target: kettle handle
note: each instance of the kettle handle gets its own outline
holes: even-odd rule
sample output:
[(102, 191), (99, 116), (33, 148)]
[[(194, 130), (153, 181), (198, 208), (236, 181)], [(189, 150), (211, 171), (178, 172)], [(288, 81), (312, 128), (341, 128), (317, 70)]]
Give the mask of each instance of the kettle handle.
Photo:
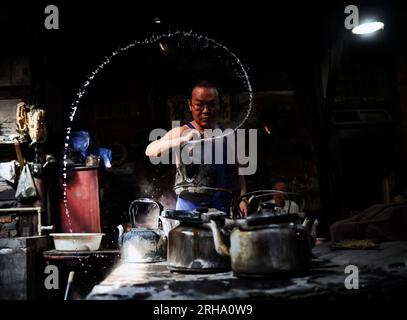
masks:
[(148, 198), (139, 198), (141, 199), (137, 199), (131, 202), (129, 206), (129, 214), (131, 215), (133, 214), (133, 210), (136, 205), (136, 204), (141, 203), (146, 203), (153, 204), (159, 209), (160, 213), (163, 211), (163, 207), (162, 204), (155, 200)]
[(261, 198), (267, 196), (278, 194), (280, 194), (287, 195), (288, 201), (289, 199), (289, 195), (292, 194), (297, 194), (299, 193), (291, 192), (286, 192), (278, 190), (274, 190), (270, 189), (271, 190), (258, 190), (254, 191), (244, 194), (237, 198), (237, 202), (236, 205), (238, 209), (238, 211), (241, 216), (243, 215), (240, 208), (239, 204), (243, 199), (247, 199), (248, 203), (249, 206), (251, 202), (251, 201), (256, 198)]
[(133, 225), (135, 225), (135, 221), (132, 220), (134, 220), (136, 215), (137, 215), (137, 209), (135, 213), (133, 208), (137, 207), (137, 204), (142, 203), (152, 204), (159, 209), (159, 215), (161, 215), (162, 210), (163, 212), (163, 208), (162, 204), (155, 200), (148, 198), (139, 198), (141, 199), (137, 199), (131, 202), (129, 206), (129, 215)]
[(249, 216), (246, 220), (248, 226), (257, 226), (261, 225), (270, 224), (289, 223), (294, 222), (301, 220), (298, 214), (284, 214), (282, 215), (253, 215)]

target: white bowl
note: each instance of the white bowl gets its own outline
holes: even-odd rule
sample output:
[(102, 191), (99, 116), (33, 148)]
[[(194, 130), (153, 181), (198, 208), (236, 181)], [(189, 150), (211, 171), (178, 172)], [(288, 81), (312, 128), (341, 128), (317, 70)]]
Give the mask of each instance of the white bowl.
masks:
[(56, 250), (67, 251), (95, 251), (99, 249), (102, 237), (106, 234), (100, 233), (53, 233), (49, 235), (53, 237), (55, 248)]

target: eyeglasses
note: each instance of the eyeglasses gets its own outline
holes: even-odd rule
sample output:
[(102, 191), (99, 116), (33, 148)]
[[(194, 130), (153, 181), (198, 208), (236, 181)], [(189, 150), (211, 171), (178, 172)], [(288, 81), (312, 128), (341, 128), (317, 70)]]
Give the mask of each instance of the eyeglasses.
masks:
[(216, 102), (209, 102), (211, 103), (193, 104), (194, 109), (198, 111), (202, 111), (203, 110), (205, 106), (209, 107), (207, 108), (212, 110), (215, 109), (218, 105), (218, 103)]

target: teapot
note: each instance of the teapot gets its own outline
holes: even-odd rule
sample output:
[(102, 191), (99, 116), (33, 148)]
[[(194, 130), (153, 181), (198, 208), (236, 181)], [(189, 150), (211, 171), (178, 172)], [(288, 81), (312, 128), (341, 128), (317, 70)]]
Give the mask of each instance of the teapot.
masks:
[(148, 207), (148, 214), (154, 209), (159, 209), (159, 216), (163, 210), (163, 206), (158, 202), (148, 198), (139, 198), (130, 203), (129, 210), (130, 221), (132, 225), (131, 229), (125, 232), (122, 225), (118, 225), (119, 233), (118, 244), (121, 249), (122, 255), (122, 259), (126, 262), (157, 262), (166, 260), (167, 239), (164, 233), (160, 219), (157, 219), (157, 227), (153, 228), (137, 227), (136, 218), (139, 208), (143, 205)]
[(230, 259), (220, 254), (215, 250), (214, 237), (209, 223), (211, 219), (226, 217), (226, 213), (211, 208), (199, 207), (191, 211), (183, 210), (165, 210), (162, 215), (168, 219), (173, 219), (179, 222), (179, 225), (170, 231), (168, 237), (168, 247), (167, 266), (172, 271), (193, 273), (212, 273), (230, 270)]
[[(261, 276), (268, 276), (276, 274), (302, 272), (309, 269), (311, 262), (311, 249), (313, 244), (308, 221), (307, 225), (303, 225), (298, 214), (276, 214), (272, 206), (260, 206), (262, 210), (255, 210), (245, 219), (229, 219), (219, 220), (211, 219), (210, 225), (214, 238), (214, 243), (216, 252), (225, 257), (230, 257), (231, 261), (231, 267), (235, 275), (252, 277)], [(230, 239), (226, 239), (222, 234), (227, 230), (231, 230)], [(226, 244), (225, 240), (230, 240), (230, 245)], [(268, 194), (273, 190), (267, 190)]]

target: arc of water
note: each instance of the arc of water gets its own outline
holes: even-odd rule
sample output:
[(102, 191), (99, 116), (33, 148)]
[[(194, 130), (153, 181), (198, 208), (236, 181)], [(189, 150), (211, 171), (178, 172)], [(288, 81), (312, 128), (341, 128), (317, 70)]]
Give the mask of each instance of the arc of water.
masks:
[[(215, 48), (219, 48), (233, 58), (235, 63), (239, 69), (237, 73), (238, 77), (242, 79), (249, 96), (249, 100), (247, 112), (245, 118), (238, 124), (234, 130), (235, 131), (243, 125), (250, 115), (252, 108), (252, 88), (246, 71), (242, 63), (238, 57), (226, 47), (213, 39), (191, 31), (179, 31), (169, 32), (157, 35), (154, 35), (141, 41), (137, 40), (112, 52), (109, 56), (105, 56), (101, 63), (87, 78), (82, 86), (78, 91), (75, 98), (70, 107), (69, 120), (70, 118), (70, 125), (73, 121), (80, 101), (85, 94), (87, 88), (97, 75), (102, 71), (105, 66), (109, 64), (114, 57), (138, 45), (143, 45), (155, 43), (163, 39), (168, 39), (177, 36), (183, 36), (187, 38), (192, 38), (198, 41), (202, 41), (206, 42), (206, 46), (212, 45)], [(70, 228), (70, 232), (72, 233), (72, 227), (69, 214), (67, 194), (67, 154), (72, 127), (69, 125), (66, 130), (66, 134), (64, 143), (63, 166), (63, 199), (65, 214), (68, 220)], [(189, 141), (190, 144), (210, 140), (222, 138), (230, 134), (230, 132), (219, 136)]]

